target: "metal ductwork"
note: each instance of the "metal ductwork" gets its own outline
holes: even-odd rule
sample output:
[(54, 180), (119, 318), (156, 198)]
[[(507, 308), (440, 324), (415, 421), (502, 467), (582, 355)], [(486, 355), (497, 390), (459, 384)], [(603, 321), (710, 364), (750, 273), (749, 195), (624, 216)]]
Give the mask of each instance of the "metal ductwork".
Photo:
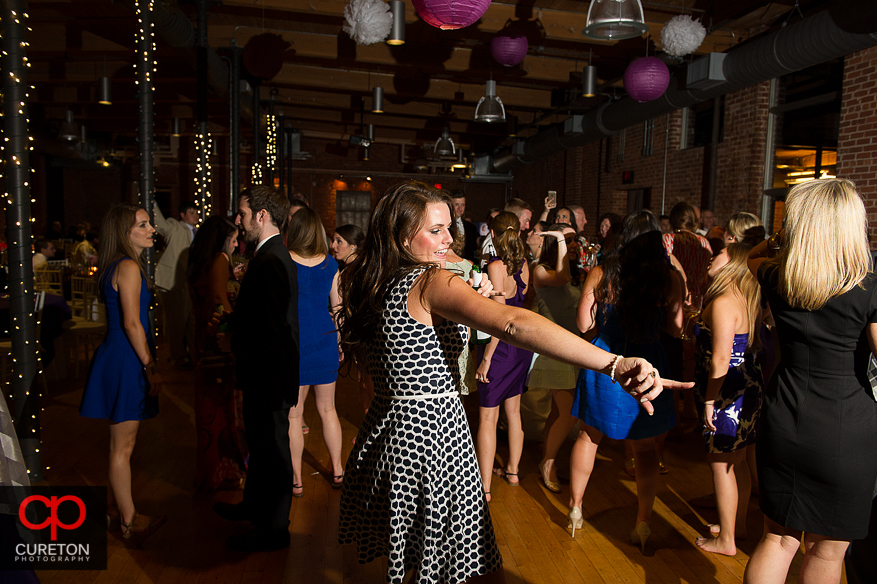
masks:
[[(664, 96), (650, 102), (640, 103), (628, 97), (616, 102), (608, 102), (581, 116), (581, 127), (560, 124), (540, 132), (528, 139), (496, 153), (489, 159), (492, 172), (505, 173), (522, 164), (529, 164), (567, 149), (574, 148), (616, 133), (622, 129), (679, 109), (751, 86), (779, 76), (872, 47), (877, 45), (877, 20), (870, 0), (852, 0), (780, 29), (776, 32), (742, 45), (727, 53), (723, 63), (723, 71), (726, 81), (709, 89), (687, 90), (683, 88), (684, 81), (674, 75)], [(851, 14), (860, 9), (868, 21), (865, 27), (860, 17), (857, 22), (858, 30), (872, 31), (867, 33), (857, 33), (842, 29), (837, 22), (849, 22)]]

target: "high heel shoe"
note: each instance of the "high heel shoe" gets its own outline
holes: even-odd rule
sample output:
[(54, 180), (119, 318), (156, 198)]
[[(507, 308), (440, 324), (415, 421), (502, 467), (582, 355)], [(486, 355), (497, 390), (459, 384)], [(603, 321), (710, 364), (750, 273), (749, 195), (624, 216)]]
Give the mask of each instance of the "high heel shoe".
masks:
[(574, 540), (576, 529), (580, 529), (583, 525), (582, 512), (580, 508), (574, 505), (570, 510), (568, 514), (568, 518), (569, 522), (568, 529), (572, 528), (572, 537)]
[(539, 463), (538, 467), (541, 475), (542, 480), (545, 486), (548, 490), (552, 492), (557, 493), (561, 492), (561, 488), (558, 482), (550, 480), (548, 472), (545, 470), (548, 462), (550, 461), (553, 462), (553, 458), (548, 460), (543, 460)]
[(642, 521), (637, 524), (631, 533), (631, 543), (635, 544), (639, 543), (641, 548), (641, 554), (645, 552), (646, 543), (651, 534), (649, 523), (645, 521)]
[(166, 523), (168, 518), (166, 515), (155, 517), (149, 520), (146, 526), (141, 529), (134, 529), (134, 525), (140, 515), (136, 513), (131, 521), (127, 524), (120, 519), (121, 536), (127, 545), (134, 547), (139, 547), (142, 542)]

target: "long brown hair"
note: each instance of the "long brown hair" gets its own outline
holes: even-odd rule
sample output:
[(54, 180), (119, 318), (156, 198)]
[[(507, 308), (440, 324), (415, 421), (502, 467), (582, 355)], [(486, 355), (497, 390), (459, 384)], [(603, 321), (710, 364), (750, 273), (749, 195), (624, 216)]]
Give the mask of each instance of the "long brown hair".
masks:
[(729, 258), (728, 263), (720, 269), (706, 293), (703, 302), (704, 307), (717, 297), (730, 290), (732, 294), (738, 295), (745, 307), (749, 321), (749, 333), (747, 347), (756, 352), (761, 348), (760, 338), (758, 332), (761, 319), (760, 287), (756, 279), (749, 270), (747, 261), (749, 253), (753, 246), (743, 243), (732, 243), (725, 248)]
[(337, 317), (343, 351), (346, 359), (354, 358), (360, 363), (366, 344), (372, 341), (384, 310), (384, 302), (387, 294), (398, 282), (413, 271), (427, 266), (425, 285), (437, 273), (437, 265), (430, 263), (424, 263), (411, 252), (408, 246), (411, 240), (423, 226), (427, 216), (427, 205), (436, 203), (453, 206), (450, 196), (419, 181), (409, 181), (394, 186), (381, 198), (372, 214), (364, 243), (357, 251), (357, 257), (341, 274), (339, 285), (342, 303)]
[(291, 217), (287, 229), (287, 248), (291, 251), (304, 258), (310, 258), (327, 254), (328, 250), (326, 243), (325, 232), (319, 216), (316, 211), (308, 207), (303, 207)]
[(138, 205), (127, 203), (121, 203), (111, 208), (104, 217), (100, 234), (98, 254), (98, 268), (100, 275), (99, 293), (101, 300), (105, 301), (103, 281), (107, 274), (108, 268), (118, 260), (125, 258), (134, 259), (151, 292), (154, 288), (154, 284), (147, 276), (146, 269), (145, 250), (139, 254), (135, 253), (129, 236), (136, 223), (136, 216), (137, 212), (144, 209)]
[(506, 266), (508, 275), (512, 275), (521, 269), (526, 257), (526, 250), (520, 236), (520, 222), (517, 216), (511, 212), (505, 211), (498, 214), (491, 223), (490, 228), (494, 235), (492, 239), (497, 255)]

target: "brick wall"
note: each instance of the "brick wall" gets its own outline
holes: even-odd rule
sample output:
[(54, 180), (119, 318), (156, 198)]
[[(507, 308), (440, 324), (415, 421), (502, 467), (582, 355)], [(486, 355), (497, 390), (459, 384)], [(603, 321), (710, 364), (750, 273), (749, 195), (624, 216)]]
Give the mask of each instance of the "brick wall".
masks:
[[(592, 235), (596, 233), (598, 216), (607, 212), (627, 214), (628, 191), (650, 189), (650, 209), (657, 214), (666, 213), (678, 202), (685, 201), (701, 207), (706, 199), (706, 179), (709, 161), (703, 147), (679, 150), (681, 131), (681, 110), (654, 119), (651, 155), (643, 156), (644, 123), (624, 129), (624, 160), (619, 160), (621, 134), (569, 150), (514, 170), (514, 192), (535, 206), (541, 207), (541, 198), (548, 189), (558, 190), (559, 204), (578, 203), (585, 208), (589, 221), (585, 231)], [(723, 141), (719, 144), (715, 211), (720, 225), (734, 212), (746, 210), (760, 214), (768, 97), (768, 82), (727, 95), (725, 101)], [(634, 181), (623, 185), (622, 174), (632, 170)], [(665, 143), (669, 144), (667, 152), (665, 185), (664, 157)]]
[(837, 172), (839, 177), (849, 178), (855, 182), (860, 193), (864, 199), (870, 226), (871, 241), (877, 241), (877, 178), (874, 173), (877, 168), (877, 109), (877, 96), (874, 92), (874, 84), (877, 79), (877, 48), (873, 48), (847, 56), (845, 60), (842, 103), (838, 147)]

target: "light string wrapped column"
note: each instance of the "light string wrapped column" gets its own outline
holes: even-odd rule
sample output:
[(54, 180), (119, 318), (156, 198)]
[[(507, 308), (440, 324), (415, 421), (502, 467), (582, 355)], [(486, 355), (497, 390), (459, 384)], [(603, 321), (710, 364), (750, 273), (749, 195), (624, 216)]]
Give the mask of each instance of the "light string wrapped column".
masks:
[(196, 171), (196, 200), (199, 204), (199, 213), (201, 222), (205, 221), (210, 215), (208, 204), (210, 196), (210, 160), (211, 146), (208, 125), (208, 61), (207, 0), (197, 0), (196, 4), (197, 18), (196, 34), (197, 70), (196, 99), (197, 122), (196, 135), (197, 162)]
[(0, 27), (2, 36), (3, 104), (3, 157), (4, 167), (9, 274), (8, 291), (10, 300), (12, 352), (13, 359), (11, 393), (4, 391), (9, 400), (12, 417), (31, 482), (36, 482), (44, 478), (40, 452), (39, 393), (33, 384), (39, 369), (34, 308), (33, 246), (30, 181), (31, 173), (29, 153), (32, 149), (28, 132), (26, 70), (29, 66), (26, 55), (26, 14), (21, 0), (3, 0)]
[(210, 160), (210, 155), (212, 151), (212, 138), (211, 133), (201, 134), (200, 129), (196, 134), (195, 138), (196, 154), (197, 156), (195, 178), (195, 199), (199, 206), (201, 221), (206, 220), (212, 213), (212, 195), (211, 191), (212, 177), (212, 168)]
[[(152, 18), (154, 7), (154, 0), (137, 0), (136, 13), (138, 19), (137, 46), (137, 58), (134, 64), (136, 72), (135, 82), (137, 91), (138, 108), (139, 175), (138, 180), (140, 205), (146, 210), (149, 217), (153, 221), (154, 193), (154, 171), (153, 162), (154, 140), (154, 116), (153, 112), (154, 98), (153, 75), (156, 71), (155, 52), (154, 25)], [(151, 247), (146, 250), (146, 265), (148, 278), (155, 280), (155, 250)], [(155, 307), (153, 302), (149, 308), (150, 332), (155, 339), (158, 334), (155, 316)]]

